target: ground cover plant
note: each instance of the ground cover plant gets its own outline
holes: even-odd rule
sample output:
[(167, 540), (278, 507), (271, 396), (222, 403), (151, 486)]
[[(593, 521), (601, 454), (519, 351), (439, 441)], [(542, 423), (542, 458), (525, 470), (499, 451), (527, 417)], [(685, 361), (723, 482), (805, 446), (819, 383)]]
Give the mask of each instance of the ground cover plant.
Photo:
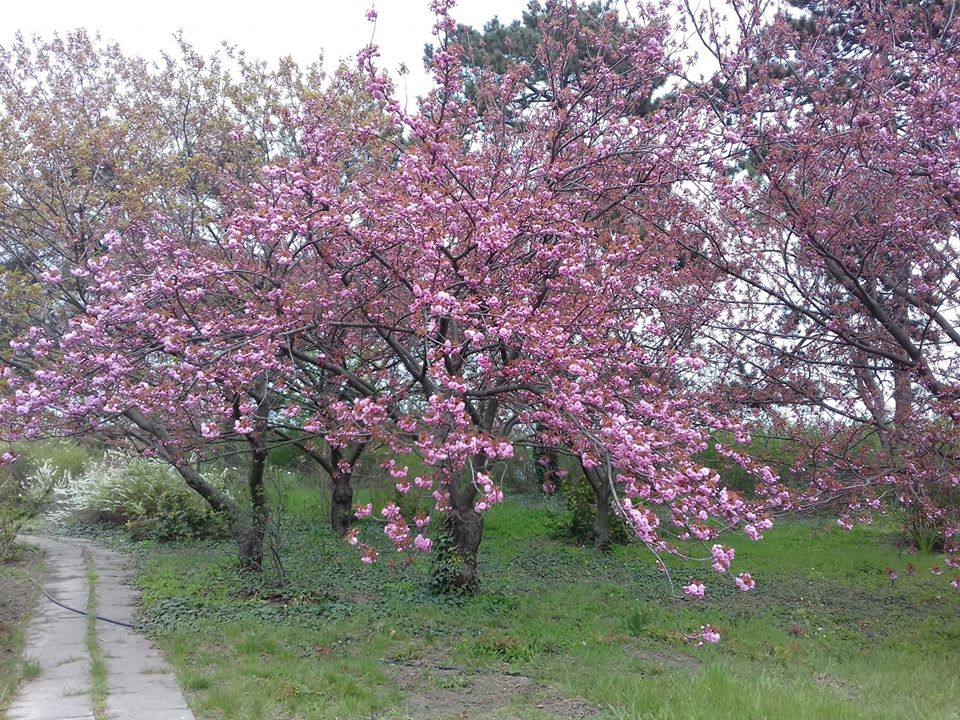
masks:
[[(539, 496), (512, 497), (490, 514), (480, 560), (489, 570), (477, 595), (441, 598), (428, 592), (429, 560), (422, 558), (410, 567), (401, 558), (365, 568), (340, 540), (322, 529), (307, 484), (288, 491), (289, 520), (283, 551), (285, 585), (271, 575), (256, 582), (236, 571), (229, 544), (201, 542), (141, 546), (136, 550), (144, 604), (143, 623), (169, 655), (200, 718), (824, 718), (956, 718), (960, 688), (954, 669), (960, 657), (960, 600), (931, 570), (943, 556), (909, 553), (896, 517), (845, 532), (829, 516), (788, 523), (757, 544), (730, 537), (730, 544), (748, 554), (758, 585), (750, 594), (711, 588), (703, 601), (692, 601), (673, 588), (640, 546), (616, 546), (604, 555), (552, 532), (566, 519), (561, 500)], [(720, 645), (696, 645), (700, 626), (709, 622), (726, 634)], [(679, 565), (673, 582), (685, 583), (690, 567)]]

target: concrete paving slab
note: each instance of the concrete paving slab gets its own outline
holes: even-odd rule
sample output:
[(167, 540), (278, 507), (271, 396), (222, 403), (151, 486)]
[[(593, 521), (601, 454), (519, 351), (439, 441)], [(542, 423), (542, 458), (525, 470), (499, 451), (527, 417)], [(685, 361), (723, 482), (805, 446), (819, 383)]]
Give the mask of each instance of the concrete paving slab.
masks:
[[(26, 638), (25, 656), (38, 663), (40, 672), (36, 679), (21, 686), (8, 711), (11, 720), (59, 720), (94, 717), (89, 695), (89, 656), (85, 641), (86, 617), (60, 608), (41, 596)], [(48, 538), (22, 538), (44, 549), (46, 558), (44, 585), (54, 585), (62, 597), (69, 599), (73, 607), (86, 608), (88, 584), (80, 547)]]
[[(42, 597), (27, 634), (26, 656), (38, 662), (40, 669), (39, 677), (21, 686), (9, 711), (9, 720), (95, 720), (90, 697), (90, 659), (87, 647), (87, 619), (85, 615), (62, 608)], [(148, 638), (130, 628), (99, 620), (94, 628), (107, 671), (106, 715), (110, 720), (195, 720), (168, 664)], [(88, 581), (83, 552), (89, 553), (97, 574), (97, 615), (132, 625), (139, 599), (139, 591), (127, 584), (132, 575), (128, 560), (123, 555), (85, 540), (73, 539), (68, 541), (46, 537), (23, 537), (22, 541), (42, 547), (46, 552), (45, 590), (56, 600), (78, 610), (86, 610)]]

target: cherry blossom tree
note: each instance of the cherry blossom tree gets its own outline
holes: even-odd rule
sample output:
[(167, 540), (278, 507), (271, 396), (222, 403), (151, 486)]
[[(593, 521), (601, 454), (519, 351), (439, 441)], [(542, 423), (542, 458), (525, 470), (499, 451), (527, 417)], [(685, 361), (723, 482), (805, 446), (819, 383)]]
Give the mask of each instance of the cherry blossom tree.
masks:
[[(429, 551), (439, 532), (450, 539), (445, 586), (475, 590), (484, 513), (503, 498), (500, 469), (519, 438), (575, 454), (602, 502), (624, 517), (653, 553), (676, 552), (677, 538), (711, 543), (722, 530), (738, 527), (757, 540), (787, 496), (770, 470), (729, 448), (722, 452), (757, 475), (762, 497), (751, 501), (726, 488), (717, 474), (693, 461), (717, 427), (748, 441), (738, 420), (723, 416), (708, 392), (712, 377), (695, 348), (702, 326), (724, 310), (714, 285), (726, 275), (699, 259), (706, 213), (686, 189), (698, 178), (705, 142), (698, 93), (675, 93), (641, 113), (665, 78), (683, 74), (665, 10), (638, 5), (628, 34), (612, 13), (585, 27), (574, 3), (545, 4), (536, 73), (523, 61), (496, 75), (478, 70), (466, 85), (449, 2), (438, 1), (432, 91), (410, 112), (400, 107), (371, 47), (359, 53), (357, 71), (344, 71), (332, 89), (309, 93), (294, 82), (290, 99), (250, 109), (239, 89), (195, 148), (198, 157), (153, 188), (166, 202), (128, 207), (120, 203), (110, 222), (92, 227), (80, 251), (71, 257), (72, 229), (58, 229), (28, 270), (65, 309), (55, 320), (34, 316), (9, 344), (5, 417), (14, 436), (85, 431), (124, 434), (173, 464), (191, 486), (231, 517), (244, 556), (255, 566), (266, 515), (261, 479), (267, 454), (274, 443), (294, 443), (330, 471), (339, 508), (349, 501), (350, 472), (363, 448), (377, 444), (391, 451), (382, 469), (399, 491), (429, 493), (441, 522), (428, 531), (429, 517), (405, 518), (396, 503), (377, 510), (396, 549)], [(253, 518), (244, 522), (233, 500), (204, 480), (197, 463), (227, 448), (241, 446), (248, 452)], [(716, 543), (704, 555), (715, 571), (728, 574), (733, 552)], [(345, 95), (364, 109), (343, 116)], [(430, 469), (411, 478), (413, 455)], [(375, 561), (377, 549), (363, 545), (364, 560)], [(531, 82), (544, 101), (528, 102)], [(102, 124), (124, 128), (108, 111)], [(697, 581), (688, 594), (704, 594)], [(576, 56), (577, 75), (566, 72)]]
[[(283, 337), (256, 321), (277, 312), (287, 299), (276, 295), (287, 266), (250, 248), (224, 246), (224, 215), (245, 202), (254, 202), (264, 164), (298, 152), (289, 117), (319, 100), (320, 75), (285, 62), (274, 72), (233, 52), (230, 63), (241, 79), (234, 83), (218, 58), (204, 59), (182, 43), (180, 56), (155, 67), (78, 33), (33, 46), (20, 39), (3, 56), (0, 162), (5, 167), (0, 239), (6, 265), (8, 321), (7, 384), (5, 435), (19, 438), (92, 432), (109, 441), (129, 440), (172, 463), (192, 488), (228, 517), (246, 565), (259, 568), (266, 515), (263, 472), (270, 445), (287, 440), (273, 436), (273, 411), (287, 390), (274, 359)], [(224, 491), (203, 479), (202, 464), (212, 458), (240, 452), (249, 460), (248, 488), (253, 511), (246, 511)], [(336, 109), (341, 113), (356, 98), (347, 93)], [(335, 98), (345, 89), (334, 84)]]
[[(447, 3), (436, 3), (440, 45), (431, 58), (436, 87), (411, 114), (392, 101), (390, 80), (376, 68), (373, 47), (358, 56), (369, 94), (380, 101), (390, 127), (313, 125), (303, 132), (303, 157), (276, 174), (275, 202), (231, 221), (240, 234), (291, 256), (316, 258), (333, 324), (357, 330), (367, 345), (357, 361), (330, 363), (330, 349), (304, 347), (304, 356), (347, 378), (359, 394), (328, 405), (339, 426), (328, 438), (337, 445), (375, 437), (396, 454), (385, 466), (400, 492), (431, 492), (454, 549), (450, 586), (475, 589), (484, 512), (502, 499), (496, 462), (511, 457), (517, 434), (573, 450), (648, 545), (657, 552), (670, 549), (669, 532), (653, 509), (662, 505), (677, 536), (709, 540), (722, 525), (747, 524), (755, 536), (769, 524), (759, 508), (723, 488), (716, 474), (695, 464), (691, 457), (705, 447), (709, 426), (726, 423), (698, 404), (684, 377), (703, 365), (673, 342), (703, 309), (695, 300), (715, 272), (702, 276), (680, 263), (669, 236), (681, 231), (686, 204), (675, 188), (690, 171), (680, 150), (686, 143), (685, 106), (665, 102), (657, 114), (637, 115), (633, 110), (672, 69), (666, 19), (650, 11), (612, 57), (613, 20), (586, 32), (564, 3), (549, 3), (541, 55), (551, 102), (531, 105), (523, 100), (530, 68), (520, 63), (501, 75), (478, 73), (466, 93), (457, 45), (445, 42), (453, 27)], [(396, 549), (430, 549), (421, 518), (405, 518), (393, 503), (380, 510)], [(345, 148), (359, 148), (367, 160), (347, 176), (329, 171)], [(565, 53), (587, 58), (575, 83), (563, 75)], [(411, 478), (404, 458), (416, 453), (432, 471)], [(626, 58), (638, 72), (623, 74), (613, 69)], [(365, 561), (376, 560), (376, 549), (364, 545)], [(675, 325), (687, 304), (687, 323)]]
[(733, 399), (756, 412), (768, 431), (798, 442), (797, 470), (813, 479), (809, 502), (850, 501), (843, 525), (891, 495), (910, 510), (913, 521), (938, 526), (947, 540), (958, 532), (956, 455), (958, 410), (957, 245), (958, 135), (960, 55), (954, 3), (857, 2), (804, 2), (804, 9), (730, 2), (740, 42), (724, 44), (713, 16), (695, 18), (722, 69), (701, 91), (716, 148), (701, 180), (703, 216), (698, 220), (701, 236), (684, 244), (692, 259), (725, 273), (723, 291), (732, 301), (712, 326), (713, 357), (724, 358), (726, 387)]

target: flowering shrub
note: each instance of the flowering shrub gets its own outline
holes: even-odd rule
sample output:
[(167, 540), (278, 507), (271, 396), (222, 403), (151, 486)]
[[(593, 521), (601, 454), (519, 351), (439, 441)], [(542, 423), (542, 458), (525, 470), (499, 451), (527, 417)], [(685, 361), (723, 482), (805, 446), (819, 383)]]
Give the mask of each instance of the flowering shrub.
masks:
[(49, 462), (42, 462), (33, 474), (26, 475), (16, 470), (17, 457), (9, 452), (3, 455), (0, 471), (0, 561), (9, 557), (15, 538), (26, 522), (35, 516), (46, 506), (58, 477), (56, 470)]
[(57, 493), (57, 516), (69, 522), (90, 523), (105, 523), (124, 526), (135, 539), (171, 540), (224, 534), (226, 530), (224, 520), (211, 510), (199, 495), (190, 490), (168, 465), (151, 459), (126, 457), (117, 453), (108, 453), (102, 460), (91, 464), (82, 474), (67, 480)]

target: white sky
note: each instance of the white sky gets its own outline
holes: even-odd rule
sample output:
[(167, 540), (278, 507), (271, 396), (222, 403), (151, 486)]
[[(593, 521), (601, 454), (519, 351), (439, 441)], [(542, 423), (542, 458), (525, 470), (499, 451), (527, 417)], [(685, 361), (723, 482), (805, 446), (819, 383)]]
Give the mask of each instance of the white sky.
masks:
[[(37, 34), (48, 38), (54, 31), (65, 31), (83, 27), (121, 45), (126, 52), (150, 57), (175, 47), (171, 36), (182, 29), (185, 39), (205, 54), (214, 51), (225, 40), (245, 50), (251, 59), (275, 60), (288, 54), (304, 65), (323, 53), (329, 70), (343, 57), (349, 57), (369, 42), (373, 26), (364, 16), (371, 5), (379, 12), (374, 39), (381, 49), (381, 64), (392, 71), (403, 62), (411, 70), (405, 84), (411, 96), (424, 92), (428, 86), (422, 67), (423, 44), (431, 41), (432, 18), (428, 0), (260, 0), (254, 3), (247, 0), (163, 0), (159, 2), (136, 2), (132, 0), (9, 0), (3, 3), (0, 45), (8, 45), (18, 30), (29, 36)], [(519, 18), (527, 0), (460, 0), (454, 15), (458, 21), (478, 27), (496, 14), (504, 23)], [(404, 99), (404, 85), (398, 87), (400, 99)]]

